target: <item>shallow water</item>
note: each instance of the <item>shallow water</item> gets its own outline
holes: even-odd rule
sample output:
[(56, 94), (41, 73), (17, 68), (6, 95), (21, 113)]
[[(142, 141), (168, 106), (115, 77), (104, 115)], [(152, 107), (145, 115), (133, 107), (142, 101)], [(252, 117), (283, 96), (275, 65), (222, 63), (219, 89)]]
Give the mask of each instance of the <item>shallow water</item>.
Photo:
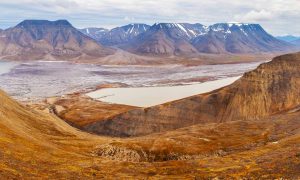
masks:
[(112, 103), (129, 105), (141, 107), (148, 107), (168, 102), (199, 94), (208, 92), (229, 85), (241, 77), (239, 76), (237, 77), (225, 78), (223, 79), (196, 84), (179, 86), (150, 87), (130, 88), (112, 88), (102, 89), (86, 94), (90, 97), (105, 102)]
[(124, 83), (131, 87), (173, 86), (177, 85), (197, 83), (210, 80), (222, 79), (229, 77), (240, 76), (245, 72), (256, 68), (260, 63), (227, 64), (223, 65), (207, 65), (188, 67), (179, 65), (153, 66), (104, 66), (88, 64), (77, 64), (60, 61), (60, 62), (33, 61), (31, 62), (26, 62), (11, 66), (7, 64), (5, 65), (1, 64), (3, 74), (0, 75), (0, 88), (4, 90), (14, 97), (20, 100), (41, 100), (47, 97), (58, 96), (65, 94), (87, 89), (103, 84), (116, 83)]

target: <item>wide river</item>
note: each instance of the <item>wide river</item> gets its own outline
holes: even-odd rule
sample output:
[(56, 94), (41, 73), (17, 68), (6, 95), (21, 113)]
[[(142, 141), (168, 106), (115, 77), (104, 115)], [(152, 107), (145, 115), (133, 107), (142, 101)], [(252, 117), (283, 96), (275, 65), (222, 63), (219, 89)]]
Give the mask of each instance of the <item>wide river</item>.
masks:
[[(153, 105), (167, 101), (192, 95), (221, 87), (227, 85), (232, 82), (235, 78), (218, 82), (223, 82), (216, 86), (212, 84), (207, 84), (208, 90), (201, 90), (202, 82), (225, 79), (227, 78), (241, 76), (243, 73), (256, 68), (260, 63), (227, 64), (221, 65), (210, 65), (194, 66), (190, 67), (178, 65), (150, 66), (106, 66), (87, 64), (77, 64), (65, 62), (33, 61), (20, 63), (0, 61), (0, 89), (4, 90), (12, 96), (20, 100), (41, 100), (47, 97), (58, 96), (69, 93), (90, 89), (102, 84), (119, 83), (125, 84), (129, 88), (111, 89), (107, 89), (102, 91), (98, 91), (99, 96), (95, 97), (113, 103), (123, 103), (140, 106), (146, 106)], [(133, 99), (133, 101), (139, 103), (127, 103), (126, 98), (136, 97), (140, 97), (138, 101)], [(103, 99), (103, 94), (107, 94), (109, 96)], [(116, 97), (120, 102), (115, 102)], [(156, 102), (152, 102), (153, 99), (157, 99)], [(144, 88), (146, 87), (152, 87), (152, 89)], [(153, 98), (153, 94), (158, 95)], [(155, 93), (147, 93), (151, 91)]]

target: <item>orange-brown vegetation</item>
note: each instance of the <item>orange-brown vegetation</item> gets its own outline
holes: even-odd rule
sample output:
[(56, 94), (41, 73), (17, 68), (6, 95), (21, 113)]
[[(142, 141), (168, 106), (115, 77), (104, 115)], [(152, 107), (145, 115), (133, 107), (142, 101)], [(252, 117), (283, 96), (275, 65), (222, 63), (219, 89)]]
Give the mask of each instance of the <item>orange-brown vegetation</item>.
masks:
[(106, 103), (99, 101), (94, 100), (88, 97), (77, 95), (70, 95), (63, 98), (58, 98), (49, 104), (52, 108), (55, 114), (59, 117), (65, 120), (69, 123), (77, 127), (83, 128), (85, 126), (89, 124), (110, 118), (114, 116), (128, 111), (136, 108), (136, 107), (124, 105), (112, 104)]
[[(295, 86), (299, 81), (299, 54), (280, 57), (247, 74), (236, 83), (220, 90), (159, 106), (162, 109), (168, 107), (178, 107), (173, 110), (174, 114), (169, 113), (176, 123), (179, 122), (175, 115), (181, 114), (182, 126), (184, 126), (185, 119), (194, 116), (201, 119), (198, 124), (139, 137), (118, 138), (98, 136), (77, 130), (54, 115), (31, 109), (18, 103), (7, 96), (4, 92), (0, 91), (0, 175), (2, 179), (30, 179), (34, 178), (45, 179), (98, 179), (102, 178), (113, 179), (234, 179), (300, 179), (300, 123), (299, 92)], [(204, 116), (210, 120), (220, 113), (212, 110), (223, 106), (224, 102), (228, 103), (222, 112), (227, 119), (223, 121), (204, 121)], [(161, 116), (152, 116), (146, 119), (144, 130), (148, 132), (148, 124), (152, 118), (153, 123), (157, 123), (156, 119)], [(200, 104), (199, 108), (194, 109), (195, 113), (189, 111), (189, 107), (195, 107)], [(237, 107), (234, 103), (239, 103), (239, 108), (232, 112), (231, 107)], [(181, 108), (185, 111), (190, 112), (188, 117), (183, 111), (178, 112)], [(170, 121), (166, 118), (165, 126), (168, 127)], [(205, 115), (197, 115), (196, 109)], [(218, 101), (217, 106), (213, 107), (214, 101)], [(283, 78), (288, 84), (281, 84)], [(262, 80), (252, 78), (262, 76)], [(209, 102), (210, 106), (204, 106), (205, 102)], [(228, 97), (226, 101), (219, 97)], [(260, 108), (255, 107), (255, 100)], [(116, 130), (120, 130), (119, 126), (115, 126)], [(226, 96), (230, 91), (232, 96)], [(124, 119), (125, 123), (132, 123)], [(253, 84), (252, 88), (247, 84)], [(219, 96), (218, 91), (223, 92)], [(134, 128), (129, 131), (134, 132)]]

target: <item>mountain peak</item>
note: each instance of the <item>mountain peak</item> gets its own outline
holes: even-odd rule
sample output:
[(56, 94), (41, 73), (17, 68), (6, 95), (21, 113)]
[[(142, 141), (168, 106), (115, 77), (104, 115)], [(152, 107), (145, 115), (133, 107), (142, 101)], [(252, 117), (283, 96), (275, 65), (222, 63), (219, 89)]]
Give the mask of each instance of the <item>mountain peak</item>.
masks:
[(72, 27), (71, 23), (66, 20), (58, 20), (54, 21), (42, 20), (25, 20), (23, 21), (16, 26), (17, 27), (22, 27), (39, 26), (67, 26)]
[(214, 30), (219, 29), (223, 30), (226, 29), (237, 28), (235, 27), (242, 28), (248, 28), (246, 27), (252, 28), (250, 27), (255, 28), (260, 28), (262, 27), (258, 24), (241, 23), (217, 23), (215, 24), (214, 24), (210, 26), (212, 30), (213, 29)]
[[(117, 29), (122, 29), (128, 33), (140, 34), (140, 33), (144, 32), (149, 29), (150, 26), (146, 24), (137, 23), (133, 23), (131, 24), (127, 24), (129, 25), (122, 26), (118, 28), (114, 28)], [(113, 28), (112, 30), (114, 30)]]
[[(51, 21), (45, 20), (25, 20), (14, 27), (6, 30), (1, 35), (0, 43), (4, 44), (3, 50), (0, 54), (2, 56), (6, 56), (12, 59), (17, 60), (22, 58), (27, 60), (44, 59), (72, 59), (84, 57), (86, 59), (94, 59), (115, 53), (112, 49), (103, 47), (95, 41), (81, 33), (71, 25), (68, 21), (64, 20)], [(7, 48), (5, 47), (14, 47), (12, 48)]]

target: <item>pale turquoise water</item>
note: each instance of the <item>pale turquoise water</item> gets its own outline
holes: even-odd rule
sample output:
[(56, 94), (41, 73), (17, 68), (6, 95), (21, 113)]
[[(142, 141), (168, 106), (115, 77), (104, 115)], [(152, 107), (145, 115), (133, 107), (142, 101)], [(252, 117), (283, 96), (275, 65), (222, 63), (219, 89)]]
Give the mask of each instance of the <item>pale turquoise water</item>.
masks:
[(212, 91), (228, 85), (240, 78), (240, 76), (236, 76), (238, 77), (233, 77), (221, 79), (213, 81), (189, 85), (177, 86), (152, 87), (125, 88), (110, 88), (102, 89), (86, 94), (90, 97), (104, 102), (128, 105), (142, 107), (149, 107), (180, 99), (195, 95)]

